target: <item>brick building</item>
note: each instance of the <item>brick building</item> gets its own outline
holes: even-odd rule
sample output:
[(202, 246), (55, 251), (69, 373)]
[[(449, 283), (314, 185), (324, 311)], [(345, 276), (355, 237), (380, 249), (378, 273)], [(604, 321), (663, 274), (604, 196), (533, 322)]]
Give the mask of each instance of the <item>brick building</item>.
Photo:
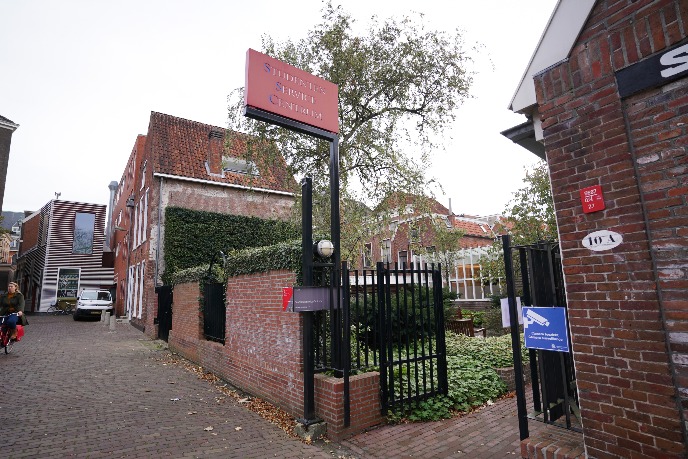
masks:
[[(688, 402), (688, 6), (686, 0), (563, 0), (559, 1), (509, 108), (528, 116), (529, 121), (503, 133), (548, 161), (561, 245), (571, 337), (580, 404), (584, 446), (588, 457), (687, 457), (686, 429)], [(599, 185), (604, 209), (589, 212), (583, 189)], [(597, 246), (611, 235), (614, 243), (606, 247)], [(523, 451), (533, 455), (533, 441)]]
[(161, 279), (165, 269), (164, 263), (165, 211), (166, 207), (178, 207), (211, 212), (277, 219), (287, 219), (293, 205), (294, 178), (289, 175), (283, 158), (278, 155), (268, 160), (245, 161), (241, 141), (234, 142), (231, 152), (225, 146), (225, 129), (152, 111), (147, 134), (138, 136), (114, 195), (112, 211), (111, 247), (115, 255), (115, 281), (117, 288), (116, 315), (126, 315), (133, 324), (152, 336), (158, 335), (154, 323), (157, 313), (157, 302), (155, 287), (162, 285)]
[(432, 255), (437, 249), (434, 225), (444, 225), (449, 231), (461, 231), (464, 236), (460, 239), (454, 260), (456, 266), (449, 267), (450, 289), (460, 294), (461, 300), (484, 300), (499, 287), (488, 284), (483, 288), (480, 271), (480, 259), (497, 236), (494, 230), (499, 217), (478, 217), (454, 214), (451, 209), (443, 205), (433, 198), (412, 196), (401, 193), (397, 193), (386, 200), (383, 207), (391, 209), (386, 219), (388, 221), (370, 241), (364, 244), (360, 259), (355, 261), (357, 267), (372, 268), (379, 262), (409, 266), (412, 263), (431, 263), (440, 261)]

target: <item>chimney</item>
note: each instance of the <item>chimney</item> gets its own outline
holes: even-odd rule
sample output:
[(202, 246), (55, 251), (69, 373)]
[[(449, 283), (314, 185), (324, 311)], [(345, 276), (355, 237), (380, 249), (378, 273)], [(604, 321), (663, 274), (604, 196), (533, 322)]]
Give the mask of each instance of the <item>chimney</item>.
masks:
[(447, 198), (449, 199), (448, 206), (449, 214), (452, 215), (453, 215), (452, 207), (451, 198)]
[(105, 242), (105, 249), (111, 250), (111, 243), (112, 225), (113, 227), (112, 218), (112, 212), (115, 198), (115, 194), (118, 187), (118, 182), (112, 180), (108, 186), (110, 193), (108, 208), (107, 212)]
[(222, 174), (222, 160), (223, 146), (224, 132), (212, 128), (208, 134), (209, 142), (207, 158), (207, 164), (209, 173), (214, 174)]

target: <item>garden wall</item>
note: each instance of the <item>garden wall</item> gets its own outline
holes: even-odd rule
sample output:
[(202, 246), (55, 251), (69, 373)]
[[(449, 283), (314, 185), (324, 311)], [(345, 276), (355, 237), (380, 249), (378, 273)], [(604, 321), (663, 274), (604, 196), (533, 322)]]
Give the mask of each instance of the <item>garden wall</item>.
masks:
[[(295, 285), (295, 273), (288, 271), (273, 272), (241, 276), (229, 279), (227, 287), (227, 302), (225, 344), (208, 341), (203, 336), (203, 321), (199, 301), (200, 291), (198, 283), (179, 284), (174, 287), (173, 322), (169, 337), (170, 349), (195, 362), (242, 390), (275, 404), (297, 418), (303, 417), (303, 393), (302, 324), (301, 314), (282, 311), (282, 287)], [(382, 422), (379, 397), (379, 373), (370, 373), (350, 378), (351, 426), (344, 429), (343, 404), (343, 379), (316, 375), (315, 388), (316, 416), (328, 423), (328, 437), (338, 440)]]

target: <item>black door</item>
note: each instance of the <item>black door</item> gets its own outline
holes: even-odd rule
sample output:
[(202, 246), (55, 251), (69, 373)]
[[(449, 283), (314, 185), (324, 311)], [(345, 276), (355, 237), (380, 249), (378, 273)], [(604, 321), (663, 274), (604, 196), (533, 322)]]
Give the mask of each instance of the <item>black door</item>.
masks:
[(158, 338), (168, 342), (169, 332), (172, 327), (172, 313), (173, 291), (171, 285), (164, 286), (156, 287), (156, 292), (158, 296), (158, 312), (157, 316), (158, 326)]

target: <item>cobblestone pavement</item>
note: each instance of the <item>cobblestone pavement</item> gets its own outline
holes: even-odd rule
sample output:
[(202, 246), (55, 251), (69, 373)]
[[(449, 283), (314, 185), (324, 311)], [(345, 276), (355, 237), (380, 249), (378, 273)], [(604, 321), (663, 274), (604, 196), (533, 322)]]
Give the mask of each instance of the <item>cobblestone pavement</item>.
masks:
[[(520, 457), (515, 398), (505, 399), (466, 416), (443, 421), (378, 427), (337, 444), (308, 445), (290, 437), (277, 427), (240, 405), (237, 400), (222, 393), (215, 385), (173, 361), (161, 341), (151, 340), (127, 323), (118, 323), (114, 332), (99, 322), (74, 322), (70, 316), (30, 316), (25, 338), (16, 345), (10, 355), (0, 354), (0, 409), (4, 414), (1, 423), (0, 458), (160, 458), (333, 458), (487, 458)], [(538, 422), (530, 424), (531, 435), (541, 429)], [(9, 407), (14, 415), (7, 417)]]
[[(342, 442), (342, 446), (349, 450), (355, 457), (368, 458), (424, 458), (428, 459), (451, 458), (521, 458), (516, 397), (501, 399), (490, 406), (484, 407), (468, 415), (443, 421), (384, 426), (359, 435)], [(529, 422), (529, 431), (532, 436), (544, 428), (558, 429), (536, 422)]]
[(74, 322), (70, 316), (30, 316), (24, 339), (16, 344), (9, 355), (0, 354), (0, 425), (0, 458), (160, 458), (331, 458), (338, 455), (314, 445), (307, 445), (286, 435), (283, 431), (242, 406), (233, 398), (224, 396), (214, 385), (181, 366), (169, 363), (169, 354), (158, 341), (152, 341), (127, 323), (118, 323), (114, 332), (97, 322)]

